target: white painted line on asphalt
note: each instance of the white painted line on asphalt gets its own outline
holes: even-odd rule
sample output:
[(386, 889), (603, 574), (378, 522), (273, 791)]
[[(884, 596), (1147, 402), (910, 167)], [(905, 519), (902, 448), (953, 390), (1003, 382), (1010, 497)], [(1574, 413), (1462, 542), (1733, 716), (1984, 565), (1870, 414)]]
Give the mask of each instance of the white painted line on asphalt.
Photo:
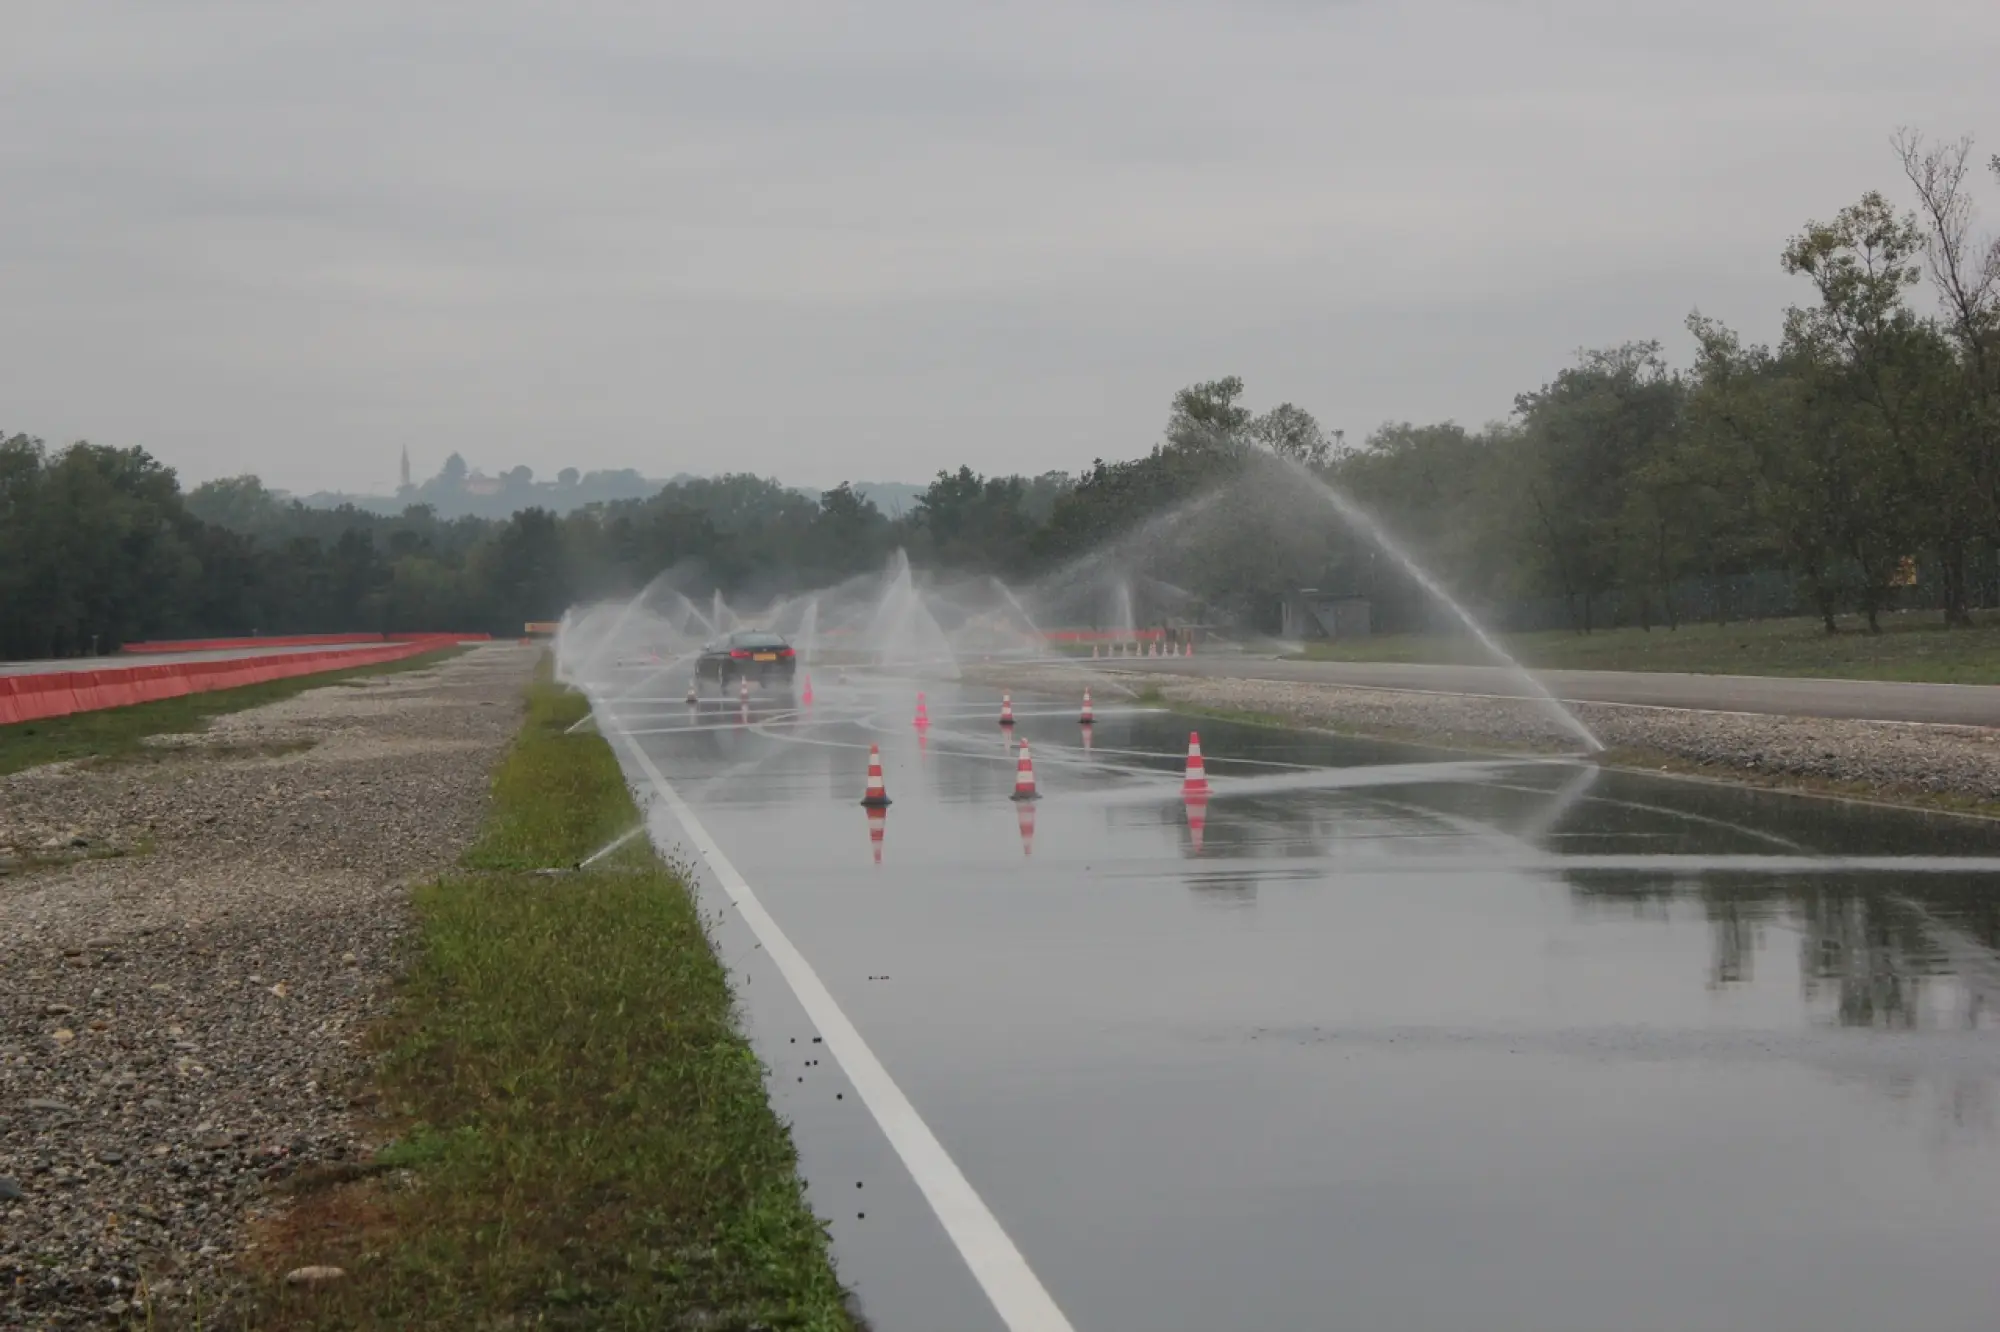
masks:
[(717, 878), (789, 985), (913, 1178), (1009, 1332), (1073, 1332), (1073, 1328), (997, 1220), (801, 954), (764, 907), (754, 891), (645, 751), (616, 723), (616, 733)]

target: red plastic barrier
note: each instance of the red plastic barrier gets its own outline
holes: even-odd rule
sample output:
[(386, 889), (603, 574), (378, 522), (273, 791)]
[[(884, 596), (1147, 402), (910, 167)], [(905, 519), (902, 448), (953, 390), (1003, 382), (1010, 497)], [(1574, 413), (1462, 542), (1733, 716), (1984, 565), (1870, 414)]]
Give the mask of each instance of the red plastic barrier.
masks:
[(141, 653), (191, 652), (283, 647), (333, 646), (347, 644), (379, 643), (385, 641), (384, 635), (377, 633), (346, 633), (339, 634), (181, 640), (162, 640), (125, 644), (121, 650), (126, 653)]
[(1137, 640), (1142, 641), (1157, 640), (1165, 637), (1165, 631), (1160, 629), (1134, 630), (1101, 630), (1068, 629), (1064, 630), (1044, 630), (1041, 635), (1048, 640), (1058, 642), (1123, 641)]
[(261, 682), (391, 662), (427, 653), (458, 640), (453, 635), (432, 639), (330, 651), (30, 675), (0, 676), (0, 725), (159, 700)]

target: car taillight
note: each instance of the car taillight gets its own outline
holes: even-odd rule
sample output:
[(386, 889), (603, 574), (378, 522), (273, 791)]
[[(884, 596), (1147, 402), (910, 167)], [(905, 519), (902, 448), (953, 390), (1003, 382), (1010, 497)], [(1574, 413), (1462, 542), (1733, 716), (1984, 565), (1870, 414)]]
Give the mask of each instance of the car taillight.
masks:
[(748, 659), (752, 656), (751, 651), (740, 649), (730, 651), (730, 658), (739, 660)]
[(795, 655), (794, 650), (789, 647), (785, 647), (778, 650), (777, 655), (782, 658), (789, 658)]

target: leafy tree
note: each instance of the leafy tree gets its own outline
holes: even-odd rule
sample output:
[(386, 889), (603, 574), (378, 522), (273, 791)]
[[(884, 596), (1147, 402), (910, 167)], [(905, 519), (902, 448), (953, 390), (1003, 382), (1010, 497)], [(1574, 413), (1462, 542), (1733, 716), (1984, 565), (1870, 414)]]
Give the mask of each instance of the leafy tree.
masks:
[(1308, 412), (1290, 403), (1285, 403), (1246, 423), (1248, 436), (1277, 455), (1310, 466), (1324, 466), (1330, 459), (1330, 446), (1317, 420)]
[(1572, 608), (1573, 622), (1588, 633), (1598, 601), (1617, 584), (1626, 560), (1630, 514), (1626, 501), (1641, 463), (1670, 439), (1677, 427), (1684, 386), (1664, 364), (1657, 341), (1582, 353), (1577, 363), (1540, 390), (1516, 397), (1516, 410), (1522, 421), (1522, 461), (1527, 505), (1524, 529), (1538, 536), (1534, 548), (1543, 572)]

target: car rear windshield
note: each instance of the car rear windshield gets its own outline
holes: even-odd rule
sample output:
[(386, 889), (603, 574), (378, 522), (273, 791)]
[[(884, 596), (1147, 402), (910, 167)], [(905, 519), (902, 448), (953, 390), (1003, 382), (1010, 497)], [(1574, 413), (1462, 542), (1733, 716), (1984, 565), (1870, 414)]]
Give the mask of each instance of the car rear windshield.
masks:
[(730, 636), (730, 644), (735, 647), (755, 649), (775, 649), (787, 646), (786, 642), (780, 635), (764, 633), (744, 633)]

